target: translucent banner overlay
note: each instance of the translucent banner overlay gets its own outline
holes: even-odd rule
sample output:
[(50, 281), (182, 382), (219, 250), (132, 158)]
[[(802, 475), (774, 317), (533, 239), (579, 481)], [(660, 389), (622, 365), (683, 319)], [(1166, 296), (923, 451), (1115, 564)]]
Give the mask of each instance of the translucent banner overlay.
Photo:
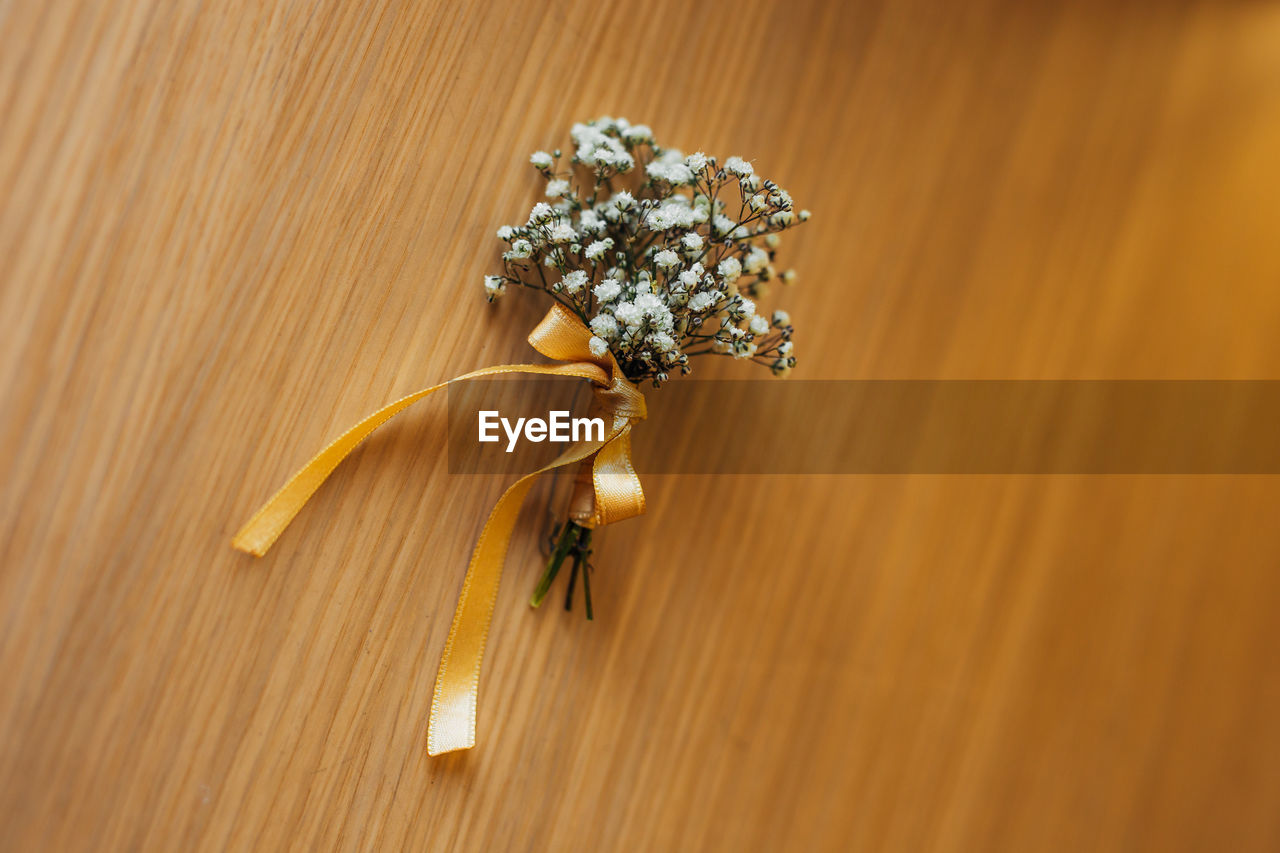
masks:
[[(640, 474), (1280, 474), (1280, 381), (816, 381), (763, 379), (725, 381), (680, 380), (646, 393), (650, 417), (634, 430), (634, 459)], [(519, 418), (548, 420), (550, 411), (567, 411), (580, 418), (590, 415), (591, 391), (585, 382), (559, 379), (494, 379), (459, 384), (449, 388), (449, 471), (454, 474), (520, 474), (546, 463), (568, 445), (529, 441), (523, 429), (512, 453), (503, 425), (495, 425), (496, 442), (478, 442), (479, 412), (495, 411), (513, 428)]]

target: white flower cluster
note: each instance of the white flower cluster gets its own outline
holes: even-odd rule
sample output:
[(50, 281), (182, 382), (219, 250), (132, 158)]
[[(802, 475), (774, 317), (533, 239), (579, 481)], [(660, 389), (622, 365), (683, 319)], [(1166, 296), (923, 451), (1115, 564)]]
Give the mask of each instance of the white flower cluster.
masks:
[(757, 313), (756, 300), (765, 295), (770, 281), (794, 282), (794, 270), (777, 271), (773, 263), (780, 232), (809, 218), (808, 211), (796, 210), (787, 191), (756, 175), (751, 163), (733, 156), (722, 162), (700, 152), (689, 155), (657, 144), (649, 127), (606, 117), (571, 128), (574, 151), (562, 167), (563, 153), (536, 151), (529, 160), (545, 178), (547, 202), (536, 203), (524, 225), (500, 227), (496, 235), (506, 243), (503, 276), (485, 276), (485, 293), (491, 301), (501, 297), (509, 284), (544, 290), (579, 316), (592, 332), (590, 347), (597, 357), (611, 351), (629, 380), (663, 383), (674, 370), (689, 373), (691, 357), (719, 353), (764, 364), (780, 375), (794, 366), (791, 318), (777, 310), (770, 317)]

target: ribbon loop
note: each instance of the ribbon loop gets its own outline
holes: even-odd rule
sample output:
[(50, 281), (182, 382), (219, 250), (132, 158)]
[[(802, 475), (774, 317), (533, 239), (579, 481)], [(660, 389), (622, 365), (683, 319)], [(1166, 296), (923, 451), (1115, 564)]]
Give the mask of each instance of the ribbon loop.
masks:
[[(309, 461), (246, 524), (233, 539), (234, 548), (262, 557), (328, 476), (375, 429), (417, 401), (452, 383), (486, 376), (519, 373), (570, 376), (591, 382), (596, 404), (611, 425), (603, 440), (577, 443), (550, 464), (521, 478), (507, 489), (492, 510), (473, 551), (441, 661), (434, 690), (427, 739), (429, 755), (474, 747), (479, 680), (488, 632), (510, 538), (524, 499), (537, 476), (555, 468), (591, 460), (588, 494), (575, 494), (570, 516), (592, 528), (644, 513), (644, 494), (630, 458), (630, 426), (646, 417), (644, 394), (626, 379), (610, 352), (598, 357), (589, 350), (590, 332), (577, 316), (557, 303), (530, 334), (528, 342), (541, 354), (564, 363), (547, 365), (520, 364), (486, 367), (407, 395), (361, 420)], [(578, 479), (581, 489), (588, 489), (585, 474)]]

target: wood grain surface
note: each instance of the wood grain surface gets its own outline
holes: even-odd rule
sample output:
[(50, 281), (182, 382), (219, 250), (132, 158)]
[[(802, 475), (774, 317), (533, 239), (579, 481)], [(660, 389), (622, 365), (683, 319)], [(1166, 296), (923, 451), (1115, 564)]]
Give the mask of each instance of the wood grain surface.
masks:
[(0, 841), (5, 850), (429, 849), (448, 850), (1280, 850), (1280, 478), (1256, 476), (652, 477), (649, 515), (604, 531), (594, 584), (597, 618), (528, 607), (543, 519), (529, 511), (513, 543), (482, 684), (478, 749), (429, 760), (422, 741), (435, 669), (471, 546), (502, 484), (447, 475), (443, 406), (425, 405), (357, 452), (263, 561), (232, 552), (230, 535), (291, 471), (341, 429), (396, 396), (474, 367), (527, 357), (523, 336), (545, 307), (531, 294), (486, 306), (479, 277), (498, 263), (494, 227), (523, 216), (540, 192), (527, 152), (564, 143), (571, 122), (607, 113), (649, 123), (671, 145), (749, 157), (815, 215), (783, 248), (801, 282), (784, 296), (798, 327), (799, 378), (1280, 378), (1280, 8), (1267, 2), (939, 0), (482, 4), (9, 0), (0, 7)]

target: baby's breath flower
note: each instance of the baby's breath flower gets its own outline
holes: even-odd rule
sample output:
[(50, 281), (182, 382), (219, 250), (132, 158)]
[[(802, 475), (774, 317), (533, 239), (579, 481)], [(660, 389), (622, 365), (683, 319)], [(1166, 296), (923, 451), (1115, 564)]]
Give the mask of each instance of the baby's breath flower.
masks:
[(653, 140), (653, 133), (647, 125), (634, 125), (627, 128), (623, 133), (623, 137), (628, 141), (633, 143), (648, 142)]
[(646, 224), (651, 230), (660, 231), (675, 228), (687, 229), (693, 226), (695, 213), (693, 209), (687, 205), (676, 203), (668, 203), (650, 212), (646, 218)]
[(510, 241), (514, 235), (514, 229), (510, 226), (504, 225), (497, 230), (496, 234), (499, 240)]
[(567, 196), (570, 191), (570, 185), (568, 180), (564, 179), (553, 179), (547, 182), (546, 191), (546, 196), (553, 198)]
[(592, 354), (597, 357), (603, 356), (608, 350), (608, 343), (600, 337), (593, 335), (589, 341), (589, 348)]
[(644, 312), (649, 316), (655, 316), (660, 312), (665, 311), (665, 305), (660, 297), (651, 292), (638, 293), (634, 301), (635, 306)]
[(575, 241), (577, 237), (576, 232), (572, 226), (565, 222), (560, 222), (551, 227), (549, 234), (549, 240), (553, 243), (571, 243)]
[(716, 236), (721, 237), (728, 236), (731, 232), (735, 230), (737, 223), (733, 220), (722, 214), (717, 214), (712, 218), (712, 222)]
[(703, 237), (699, 234), (695, 232), (688, 232), (681, 238), (681, 242), (685, 248), (691, 251), (695, 251), (699, 250), (703, 247), (704, 243)]
[(629, 327), (638, 327), (644, 318), (643, 311), (632, 302), (628, 301), (622, 301), (614, 309), (614, 317), (621, 323)]
[(798, 216), (799, 221), (804, 222), (808, 220), (811, 216), (811, 212), (807, 209), (803, 209), (799, 211)]
[(618, 297), (621, 293), (621, 287), (617, 280), (611, 278), (607, 278), (593, 288), (593, 292), (597, 300), (602, 303), (610, 302)]
[(665, 301), (653, 294), (638, 294), (636, 301), (636, 307), (642, 310), (651, 327), (657, 329), (669, 332), (674, 330), (674, 317)]
[(657, 352), (663, 353), (672, 351), (676, 349), (676, 341), (671, 335), (663, 331), (659, 331), (649, 336), (649, 342)]
[(542, 202), (538, 202), (532, 209), (528, 221), (529, 225), (535, 225), (540, 224), (554, 218), (555, 213), (549, 204)]
[(617, 129), (610, 123), (597, 122), (585, 124), (575, 124), (571, 130), (571, 136), (577, 146), (575, 157), (577, 161), (604, 171), (612, 170), (622, 172), (629, 170), (634, 163), (634, 158), (626, 150), (621, 141), (606, 131)]
[(719, 299), (719, 293), (715, 291), (703, 291), (694, 295), (690, 300), (688, 304), (689, 309), (696, 313), (701, 313), (712, 307)]
[(585, 256), (589, 259), (597, 260), (603, 257), (606, 251), (613, 246), (614, 242), (611, 237), (605, 239), (592, 242), (586, 249)]
[(551, 155), (544, 151), (535, 151), (530, 158), (530, 163), (540, 169), (547, 169), (552, 165), (553, 159)]
[(504, 279), (499, 276), (486, 275), (484, 278), (484, 286), (486, 295), (489, 301), (494, 301), (506, 293), (506, 284)]
[(739, 278), (742, 272), (742, 263), (737, 257), (729, 257), (722, 261), (717, 266), (717, 271), (722, 278), (727, 282), (731, 282)]
[(770, 260), (769, 253), (765, 250), (756, 246), (750, 250), (744, 258), (742, 263), (742, 267), (745, 272), (749, 274), (757, 274), (767, 266)]
[(527, 258), (531, 256), (533, 251), (533, 247), (529, 240), (521, 239), (517, 239), (512, 244), (510, 254), (516, 258)]
[(646, 168), (646, 174), (651, 178), (657, 181), (664, 181), (673, 185), (681, 185), (692, 184), (695, 179), (693, 170), (684, 162), (680, 152), (674, 149), (667, 149), (659, 158), (648, 164)]
[(677, 253), (669, 249), (665, 249), (657, 253), (654, 258), (655, 262), (659, 267), (666, 268), (674, 267), (680, 263), (680, 258)]
[(754, 171), (752, 164), (736, 156), (731, 156), (725, 162), (725, 169), (733, 174), (743, 178), (751, 176)]
[(768, 333), (770, 326), (769, 321), (764, 317), (759, 315), (755, 315), (750, 318), (748, 329), (753, 335), (762, 336)]
[(586, 283), (588, 278), (587, 273), (582, 270), (574, 270), (562, 276), (562, 284), (564, 291), (570, 294), (575, 294), (581, 290)]
[(620, 333), (620, 329), (618, 321), (612, 314), (601, 312), (594, 317), (589, 324), (590, 328), (594, 335), (609, 340), (616, 339)]
[(791, 319), (788, 312), (779, 309), (774, 311), (772, 317), (772, 323), (775, 327), (782, 328), (791, 325)]

